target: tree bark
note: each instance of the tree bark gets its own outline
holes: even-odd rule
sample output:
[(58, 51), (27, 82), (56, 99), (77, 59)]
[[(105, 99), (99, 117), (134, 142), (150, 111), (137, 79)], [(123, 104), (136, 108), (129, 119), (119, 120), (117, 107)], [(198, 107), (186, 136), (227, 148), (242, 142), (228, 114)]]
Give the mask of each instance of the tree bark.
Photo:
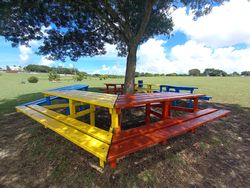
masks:
[(132, 46), (128, 46), (128, 52), (126, 68), (125, 81), (124, 93), (127, 94), (133, 94), (134, 92), (135, 77), (136, 63), (136, 57), (137, 49), (138, 45), (130, 45)]

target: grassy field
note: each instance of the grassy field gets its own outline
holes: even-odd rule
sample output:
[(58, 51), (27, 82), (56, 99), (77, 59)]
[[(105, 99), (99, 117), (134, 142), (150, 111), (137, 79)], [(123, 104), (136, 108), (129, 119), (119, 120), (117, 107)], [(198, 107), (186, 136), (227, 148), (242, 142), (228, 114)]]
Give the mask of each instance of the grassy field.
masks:
[[(198, 129), (196, 134), (187, 134), (175, 138), (169, 139), (167, 144), (154, 146), (127, 156), (119, 161), (117, 169), (113, 170), (106, 164), (103, 171), (98, 167), (98, 160), (87, 152), (49, 129), (45, 129), (41, 125), (30, 118), (20, 113), (9, 113), (15, 111), (14, 106), (42, 97), (41, 91), (53, 88), (75, 84), (88, 84), (93, 92), (105, 83), (121, 83), (124, 79), (114, 79), (100, 80), (96, 78), (89, 78), (80, 82), (74, 82), (71, 76), (62, 76), (60, 82), (48, 82), (48, 74), (36, 74), (40, 81), (36, 84), (27, 83), (27, 79), (31, 74), (4, 74), (0, 75), (0, 83), (1, 87), (0, 94), (0, 187), (249, 187), (250, 183), (249, 146), (250, 136), (250, 97), (250, 77), (162, 77), (140, 78), (146, 83), (154, 83), (178, 85), (195, 86), (199, 88), (198, 92), (213, 96), (213, 100), (208, 103), (200, 103), (202, 109), (208, 107), (231, 110), (231, 114), (225, 119), (214, 121)], [(103, 111), (98, 111), (96, 116), (100, 119), (96, 122), (102, 124), (108, 120), (103, 117)], [(135, 119), (132, 123), (137, 124), (139, 119)]]
[[(0, 84), (1, 88), (0, 97), (0, 114), (14, 111), (14, 106), (42, 97), (41, 91), (57, 87), (81, 83), (88, 84), (91, 89), (99, 88), (104, 87), (104, 83), (122, 83), (124, 79), (114, 79), (100, 80), (97, 78), (89, 78), (80, 82), (74, 82), (71, 76), (61, 76), (61, 81), (54, 83), (48, 81), (48, 74), (38, 74), (34, 75), (39, 78), (39, 82), (35, 84), (29, 83), (27, 82), (27, 78), (31, 76), (30, 74), (21, 73), (19, 74), (11, 74), (5, 73), (0, 76)], [(250, 107), (250, 77), (150, 77), (146, 78), (145, 77), (141, 78), (137, 78), (136, 80), (142, 79), (146, 83), (170, 84), (175, 85), (196, 86), (200, 89), (196, 93), (204, 93), (208, 95), (213, 96), (213, 102), (223, 103), (230, 104), (237, 104), (243, 107)], [(25, 84), (21, 83), (25, 81)]]

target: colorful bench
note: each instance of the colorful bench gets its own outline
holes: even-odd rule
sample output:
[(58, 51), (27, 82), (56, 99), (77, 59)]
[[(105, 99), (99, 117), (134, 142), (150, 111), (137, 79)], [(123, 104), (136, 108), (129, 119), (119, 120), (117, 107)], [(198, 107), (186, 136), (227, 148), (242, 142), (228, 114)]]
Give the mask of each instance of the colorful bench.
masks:
[[(148, 93), (129, 95), (114, 95), (108, 94), (74, 90), (54, 90), (50, 91), (45, 91), (44, 94), (49, 97), (56, 96), (61, 98), (68, 99), (69, 104), (60, 104), (62, 108), (69, 107), (70, 111), (69, 115), (64, 115), (52, 110), (55, 106), (51, 105), (42, 106), (35, 104), (16, 107), (17, 111), (26, 115), (67, 139), (100, 159), (100, 167), (104, 168), (104, 162), (109, 162), (112, 168), (116, 168), (117, 160), (132, 153), (154, 145), (159, 143), (163, 143), (170, 138), (189, 132), (195, 133), (195, 130), (206, 123), (225, 116), (229, 114), (229, 111), (210, 108), (202, 110), (198, 110), (198, 97), (203, 96), (202, 94), (172, 93)], [(134, 108), (139, 107), (145, 107), (146, 112), (145, 125), (140, 127), (126, 130), (121, 130), (121, 110), (129, 108)], [(194, 107), (190, 109), (190, 113), (176, 117), (171, 117), (171, 102), (175, 100), (180, 100), (183, 99), (194, 99)], [(98, 107), (107, 108), (110, 114), (111, 123), (108, 131), (95, 127), (95, 109)], [(76, 113), (76, 105), (88, 104), (91, 108)], [(77, 120), (77, 117), (86, 115), (90, 114), (90, 124)], [(162, 113), (155, 114), (151, 109), (155, 104), (160, 105)], [(150, 122), (150, 115), (155, 115), (159, 117), (161, 121), (155, 122)]]

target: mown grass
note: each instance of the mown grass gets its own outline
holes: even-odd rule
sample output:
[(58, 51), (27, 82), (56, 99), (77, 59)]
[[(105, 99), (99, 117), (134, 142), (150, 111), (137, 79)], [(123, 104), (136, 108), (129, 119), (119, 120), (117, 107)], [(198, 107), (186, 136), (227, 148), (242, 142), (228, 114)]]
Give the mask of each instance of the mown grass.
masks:
[[(74, 84), (78, 84), (82, 83), (87, 84), (92, 88), (104, 87), (104, 83), (123, 83), (124, 79), (121, 78), (117, 79), (113, 79), (99, 80), (99, 78), (95, 78), (91, 77), (80, 82), (73, 81), (72, 76), (61, 76), (61, 82), (52, 82), (48, 81), (48, 74), (34, 74), (39, 78), (39, 82), (35, 84), (27, 82), (27, 78), (31, 76), (31, 74), (23, 73), (15, 74), (7, 73), (3, 73), (0, 77), (0, 114), (14, 111), (14, 106), (36, 99), (41, 98), (42, 96), (41, 92), (48, 89), (70, 85)], [(232, 104), (238, 104), (243, 107), (250, 107), (250, 97), (249, 99), (250, 91), (250, 77), (167, 77), (150, 77), (136, 78), (136, 81), (142, 79), (146, 83), (168, 84), (175, 85), (195, 86), (200, 89), (195, 93), (204, 93), (213, 96), (213, 102)]]

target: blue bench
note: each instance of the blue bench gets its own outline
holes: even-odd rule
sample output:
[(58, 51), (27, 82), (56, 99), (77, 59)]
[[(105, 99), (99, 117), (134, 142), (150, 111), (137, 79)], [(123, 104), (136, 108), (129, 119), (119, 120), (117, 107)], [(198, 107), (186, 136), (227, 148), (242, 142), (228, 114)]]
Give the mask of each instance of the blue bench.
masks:
[[(42, 104), (50, 105), (52, 100), (59, 99), (61, 98), (54, 96), (49, 96), (47, 97), (46, 97), (33, 101), (26, 103), (25, 103), (19, 106), (22, 106), (35, 105), (44, 105)], [(88, 89), (88, 85), (78, 84), (74, 85), (66, 86), (63, 87), (57, 88), (55, 88), (47, 91), (60, 90), (78, 90), (87, 91)]]
[[(181, 91), (185, 91), (192, 94), (193, 93), (195, 89), (199, 89), (197, 87), (187, 86), (182, 86), (166, 85), (160, 85), (160, 92), (175, 92), (180, 93)], [(198, 98), (200, 99), (198, 100), (207, 100), (207, 101), (213, 98), (211, 97), (213, 96), (202, 96)], [(191, 99), (188, 103), (188, 107), (192, 107), (193, 104)], [(174, 101), (173, 104), (173, 106), (176, 106), (177, 105), (177, 101)]]

